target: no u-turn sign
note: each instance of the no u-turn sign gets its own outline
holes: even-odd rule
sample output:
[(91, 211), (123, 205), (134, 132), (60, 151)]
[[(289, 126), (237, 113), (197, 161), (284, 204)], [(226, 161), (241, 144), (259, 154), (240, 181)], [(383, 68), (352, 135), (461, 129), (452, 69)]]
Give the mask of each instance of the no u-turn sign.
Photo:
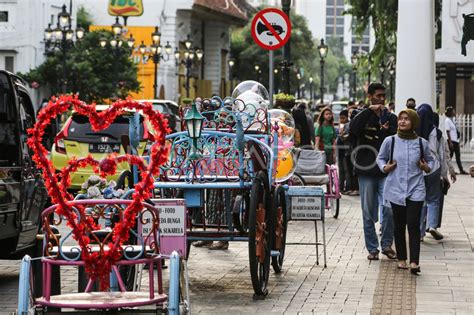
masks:
[(290, 37), (291, 33), (291, 24), (287, 15), (281, 10), (274, 8), (267, 8), (257, 13), (252, 21), (251, 32), (254, 41), (261, 47), (268, 50), (275, 50), (286, 44)]

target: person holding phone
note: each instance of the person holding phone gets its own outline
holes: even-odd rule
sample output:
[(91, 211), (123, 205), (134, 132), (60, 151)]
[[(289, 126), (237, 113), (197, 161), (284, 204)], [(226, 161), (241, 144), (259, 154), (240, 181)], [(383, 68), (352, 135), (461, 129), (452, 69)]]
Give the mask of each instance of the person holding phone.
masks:
[(386, 138), (383, 142), (377, 157), (377, 164), (380, 170), (387, 175), (384, 191), (384, 202), (390, 204), (393, 211), (394, 235), (399, 269), (408, 269), (405, 231), (408, 226), (410, 257), (410, 271), (414, 274), (421, 272), (419, 264), (420, 248), (420, 219), (422, 207), (426, 196), (424, 173), (428, 173), (433, 169), (435, 161), (427, 141), (417, 135), (415, 131), (421, 122), (415, 110), (405, 109), (398, 115), (398, 129), (396, 135)]

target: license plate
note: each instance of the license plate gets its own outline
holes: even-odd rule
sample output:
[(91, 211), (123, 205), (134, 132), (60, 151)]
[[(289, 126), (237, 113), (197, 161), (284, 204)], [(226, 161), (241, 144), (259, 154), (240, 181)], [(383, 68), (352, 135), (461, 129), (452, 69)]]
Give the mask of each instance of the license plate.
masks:
[(92, 153), (119, 153), (120, 151), (120, 144), (104, 144), (98, 143), (100, 144), (89, 144), (89, 152)]

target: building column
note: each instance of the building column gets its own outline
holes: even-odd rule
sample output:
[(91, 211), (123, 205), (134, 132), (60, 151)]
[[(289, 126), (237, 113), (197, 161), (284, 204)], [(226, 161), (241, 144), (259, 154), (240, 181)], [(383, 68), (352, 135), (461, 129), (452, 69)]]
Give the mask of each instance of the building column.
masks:
[(411, 97), (415, 98), (417, 104), (429, 103), (434, 109), (436, 105), (435, 88), (435, 71), (434, 10), (434, 0), (399, 0), (398, 11), (397, 48), (396, 71), (396, 113), (405, 108), (406, 100)]

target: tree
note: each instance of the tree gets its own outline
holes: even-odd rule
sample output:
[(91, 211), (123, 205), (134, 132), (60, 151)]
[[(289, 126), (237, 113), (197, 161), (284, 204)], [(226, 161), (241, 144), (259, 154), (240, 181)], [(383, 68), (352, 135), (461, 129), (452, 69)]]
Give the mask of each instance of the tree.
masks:
[[(125, 97), (131, 92), (136, 92), (140, 90), (139, 83), (137, 79), (137, 67), (130, 58), (131, 49), (125, 46), (114, 48), (109, 47), (101, 48), (99, 44), (99, 40), (102, 36), (108, 39), (112, 38), (112, 32), (102, 30), (86, 33), (81, 41), (76, 43), (68, 52), (66, 56), (66, 67), (67, 71), (66, 80), (68, 93), (79, 93), (81, 99), (88, 102), (94, 101), (99, 103), (110, 98)], [(62, 60), (63, 56), (61, 51), (56, 51), (47, 57), (46, 61), (37, 68), (32, 70), (26, 74), (22, 75), (27, 80), (31, 82), (35, 81), (45, 86), (49, 87), (52, 94), (56, 94), (60, 92), (63, 73)]]
[(89, 31), (89, 26), (93, 24), (93, 21), (91, 16), (89, 12), (82, 6), (80, 7), (79, 8), (77, 14), (77, 27), (82, 27), (85, 31)]
[[(395, 55), (396, 53), (398, 10), (398, 0), (345, 0), (351, 7), (344, 13), (352, 15), (354, 22), (353, 29), (360, 37), (368, 27), (372, 26), (375, 33), (375, 43), (370, 55), (372, 62), (368, 65), (373, 71), (380, 62), (390, 54)], [(440, 17), (441, 11), (441, 4), (442, 0), (435, 0), (435, 21), (438, 25), (438, 32), (436, 36), (437, 47), (440, 47), (441, 31)], [(367, 60), (368, 56), (362, 57)]]
[[(308, 92), (309, 90), (309, 77), (313, 76), (313, 91), (316, 93), (319, 89), (315, 88), (320, 85), (320, 59), (317, 51), (318, 41), (314, 41), (311, 32), (308, 28), (306, 19), (302, 16), (291, 12), (291, 16), (292, 32), (290, 41), (291, 49), (291, 60), (293, 63), (292, 71), (290, 74), (290, 86), (293, 93), (296, 91), (298, 83), (296, 76), (298, 69), (303, 76), (299, 83), (301, 86), (305, 85)], [(258, 80), (267, 87), (268, 85), (268, 72), (269, 54), (255, 43), (251, 35), (251, 22), (253, 18), (250, 18), (248, 24), (244, 27), (233, 31), (231, 39), (231, 54), (236, 59), (236, 63), (233, 69), (233, 77), (241, 81), (246, 80)], [(350, 68), (345, 59), (342, 52), (342, 43), (338, 47), (329, 45), (329, 51), (325, 61), (325, 85), (329, 85), (330, 91), (326, 91), (325, 93), (335, 92), (337, 85), (337, 78), (342, 75)], [(274, 51), (274, 64), (278, 71), (275, 77), (275, 89), (281, 88), (281, 70), (278, 66), (282, 59), (283, 52), (283, 48)], [(253, 67), (258, 63), (261, 73), (257, 73)], [(337, 53), (332, 52), (335, 48)]]

